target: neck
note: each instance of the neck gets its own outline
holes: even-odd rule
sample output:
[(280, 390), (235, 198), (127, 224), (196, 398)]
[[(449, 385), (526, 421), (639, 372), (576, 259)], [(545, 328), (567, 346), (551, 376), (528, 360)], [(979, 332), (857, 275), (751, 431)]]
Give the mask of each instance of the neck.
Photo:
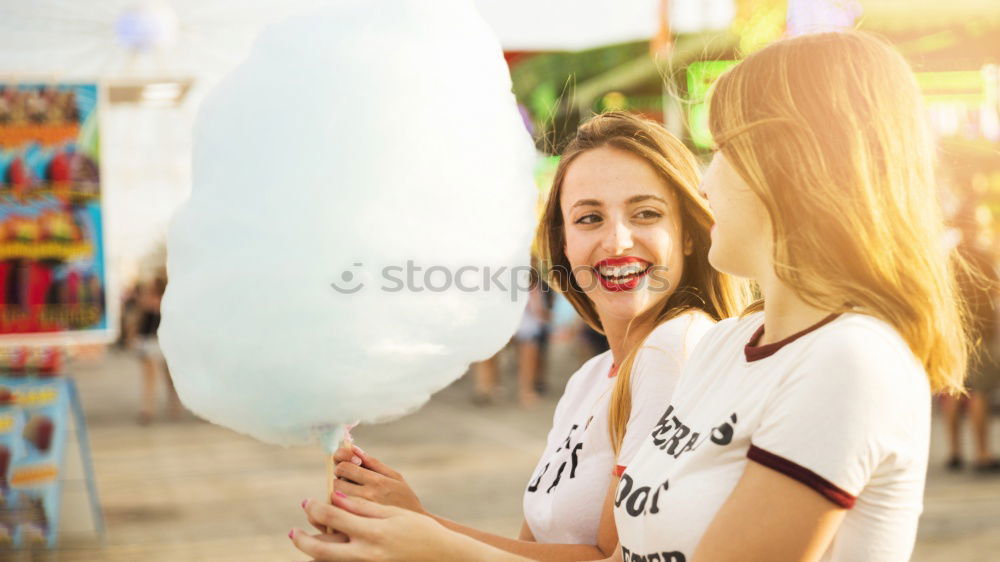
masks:
[(601, 320), (611, 351), (615, 365), (620, 365), (631, 349), (638, 344), (645, 333), (644, 324), (626, 319), (610, 318), (606, 319), (602, 317)]
[(789, 287), (784, 284), (773, 272), (761, 281), (761, 288), (765, 303), (764, 320), (764, 333), (757, 345), (764, 345), (780, 341), (817, 323), (829, 315), (832, 311), (820, 309), (806, 303)]

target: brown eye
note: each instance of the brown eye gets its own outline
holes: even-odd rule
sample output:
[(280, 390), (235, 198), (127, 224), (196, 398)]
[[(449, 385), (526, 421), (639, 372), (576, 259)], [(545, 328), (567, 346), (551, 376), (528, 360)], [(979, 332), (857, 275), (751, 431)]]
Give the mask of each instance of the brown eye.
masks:
[(574, 224), (588, 225), (589, 224), (596, 224), (602, 220), (600, 216), (595, 214), (589, 214), (581, 217), (574, 221)]
[(637, 218), (645, 220), (649, 220), (661, 218), (663, 215), (657, 211), (651, 210), (643, 210), (636, 214)]

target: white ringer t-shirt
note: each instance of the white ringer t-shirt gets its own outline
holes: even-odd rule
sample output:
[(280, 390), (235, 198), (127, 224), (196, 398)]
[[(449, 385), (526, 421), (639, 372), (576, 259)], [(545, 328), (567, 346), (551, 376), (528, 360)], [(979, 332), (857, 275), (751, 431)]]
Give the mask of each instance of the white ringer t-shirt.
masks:
[(622, 477), (616, 495), (615, 516), (624, 562), (683, 562), (690, 560), (701, 538), (751, 460), (796, 479), (848, 512), (821, 560), (841, 562), (907, 561), (913, 548), (924, 487), (929, 441), (931, 395), (926, 372), (899, 334), (890, 325), (872, 317), (854, 313), (832, 316), (812, 327), (774, 344), (756, 346), (763, 329), (763, 313), (721, 321), (705, 336), (690, 358), (672, 399)]
[[(609, 435), (608, 415), (610, 399), (615, 381), (612, 371), (612, 354), (608, 351), (589, 360), (571, 377), (557, 406), (545, 450), (529, 481), (523, 501), (525, 519), (537, 542), (555, 544), (596, 544), (602, 507), (616, 465)], [(652, 429), (669, 400), (685, 362), (699, 340), (714, 324), (705, 313), (691, 312), (682, 314), (658, 326), (645, 341), (636, 356), (631, 375), (631, 412), (619, 457), (619, 464), (626, 464)]]

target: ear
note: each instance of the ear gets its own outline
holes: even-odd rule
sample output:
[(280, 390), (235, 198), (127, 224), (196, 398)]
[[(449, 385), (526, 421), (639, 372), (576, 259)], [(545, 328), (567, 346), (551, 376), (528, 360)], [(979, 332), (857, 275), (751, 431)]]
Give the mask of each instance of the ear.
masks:
[(693, 252), (693, 241), (689, 234), (685, 233), (684, 236), (684, 245), (683, 252), (685, 256), (690, 256)]

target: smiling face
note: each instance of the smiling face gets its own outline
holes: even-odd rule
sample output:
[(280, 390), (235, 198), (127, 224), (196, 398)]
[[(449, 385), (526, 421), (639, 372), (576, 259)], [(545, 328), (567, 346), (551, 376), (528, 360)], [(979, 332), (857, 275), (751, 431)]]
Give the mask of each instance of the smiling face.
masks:
[(682, 277), (684, 256), (692, 250), (685, 242), (677, 194), (643, 158), (626, 151), (606, 146), (589, 150), (578, 155), (568, 167), (563, 181), (560, 201), (565, 229), (565, 254), (573, 271), (574, 279), (590, 299), (603, 322), (611, 319), (630, 320), (671, 295)]
[(715, 219), (711, 234), (711, 245), (708, 256), (709, 262), (717, 270), (744, 278), (762, 279), (766, 268), (771, 266), (772, 244), (771, 227), (766, 208), (761, 200), (728, 161), (720, 150), (715, 155), (706, 171), (701, 184), (701, 192), (707, 198)]

